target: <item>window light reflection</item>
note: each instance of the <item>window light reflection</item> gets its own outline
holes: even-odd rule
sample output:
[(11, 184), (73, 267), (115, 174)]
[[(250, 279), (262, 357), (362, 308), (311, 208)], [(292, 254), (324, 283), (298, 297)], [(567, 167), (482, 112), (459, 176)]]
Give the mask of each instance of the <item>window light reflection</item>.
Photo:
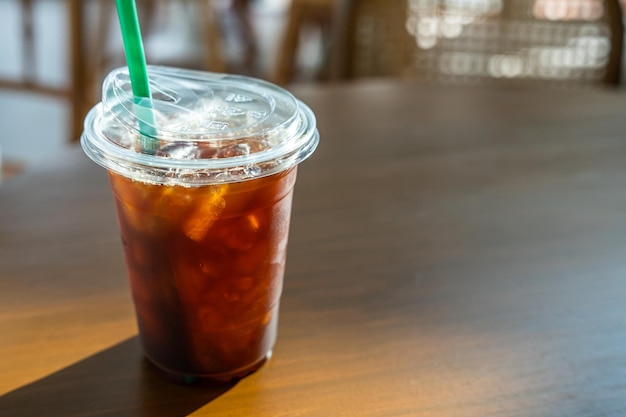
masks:
[[(521, 2), (516, 3), (515, 15), (511, 18), (509, 9), (506, 21), (501, 19), (503, 5), (502, 0), (407, 0), (408, 14), (405, 27), (413, 37), (418, 48), (415, 57), (415, 65), (434, 68), (439, 74), (458, 77), (529, 78), (564, 79), (579, 77), (596, 79), (609, 58), (610, 48), (609, 27), (601, 21), (605, 12), (603, 0), (529, 0), (526, 10)], [(557, 23), (547, 25), (547, 21)]]
[(563, 21), (578, 20), (591, 21), (600, 19), (604, 13), (604, 5), (602, 0), (536, 0), (532, 9), (533, 15), (538, 19), (543, 19), (557, 21)]

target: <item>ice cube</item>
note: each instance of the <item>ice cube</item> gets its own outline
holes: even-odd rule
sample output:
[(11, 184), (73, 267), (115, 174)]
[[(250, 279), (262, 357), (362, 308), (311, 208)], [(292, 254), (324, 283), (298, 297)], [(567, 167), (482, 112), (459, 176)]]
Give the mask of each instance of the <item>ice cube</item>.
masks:
[(235, 282), (235, 286), (238, 290), (243, 291), (248, 291), (253, 288), (255, 281), (253, 277), (249, 276), (243, 276), (245, 277), (238, 278)]
[(198, 308), (197, 313), (197, 318), (198, 328), (204, 331), (214, 331), (224, 327), (224, 319), (217, 308), (215, 306), (204, 304)]
[(254, 99), (250, 97), (242, 94), (232, 93), (231, 93), (225, 97), (225, 101), (228, 102), (243, 103), (252, 102), (253, 100)]
[(250, 249), (244, 252), (242, 252), (238, 258), (237, 267), (238, 272), (244, 275), (255, 275), (261, 272), (268, 263), (272, 257), (268, 241), (260, 240)]
[(219, 150), (218, 157), (221, 158), (229, 158), (248, 155), (250, 152), (250, 146), (245, 143), (240, 143), (238, 144), (224, 147)]
[(180, 160), (196, 159), (199, 157), (199, 153), (197, 145), (192, 142), (177, 142), (179, 143), (169, 144), (157, 150), (156, 155), (173, 159), (182, 159)]
[(187, 273), (193, 283), (194, 287), (200, 292), (209, 291), (212, 286), (212, 282), (216, 274), (212, 266), (205, 262), (199, 264), (199, 268), (195, 268), (191, 267)]
[(228, 227), (220, 228), (219, 237), (227, 248), (238, 251), (249, 251), (259, 238), (260, 236), (260, 225), (256, 216), (251, 214), (244, 217), (233, 219), (228, 223)]
[(124, 202), (118, 202), (120, 223), (128, 228), (140, 233), (149, 235), (154, 233), (156, 228), (156, 222), (153, 215), (145, 210), (139, 209), (129, 204), (125, 204)]
[(203, 241), (214, 222), (219, 218), (225, 206), (225, 202), (223, 197), (227, 190), (228, 185), (219, 185), (215, 186), (206, 187), (206, 194), (197, 201), (186, 219), (183, 221), (182, 226), (183, 233), (189, 238), (198, 242)]

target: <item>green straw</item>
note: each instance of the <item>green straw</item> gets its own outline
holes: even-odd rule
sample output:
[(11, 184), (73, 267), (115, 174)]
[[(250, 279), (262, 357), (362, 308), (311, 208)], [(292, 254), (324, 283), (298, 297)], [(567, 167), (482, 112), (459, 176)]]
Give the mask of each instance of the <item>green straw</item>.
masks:
[(151, 152), (156, 149), (158, 142), (153, 139), (156, 135), (154, 127), (154, 114), (150, 109), (152, 108), (151, 95), (146, 65), (146, 61), (137, 12), (136, 5), (134, 0), (116, 0), (117, 9), (125, 52), (135, 104), (137, 104), (137, 115), (139, 119), (139, 124), (140, 132), (145, 136), (142, 141), (142, 146), (145, 151)]

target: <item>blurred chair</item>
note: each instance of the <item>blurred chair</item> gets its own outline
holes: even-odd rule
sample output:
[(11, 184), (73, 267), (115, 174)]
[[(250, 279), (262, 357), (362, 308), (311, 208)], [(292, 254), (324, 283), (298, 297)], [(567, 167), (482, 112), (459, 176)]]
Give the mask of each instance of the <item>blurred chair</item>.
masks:
[(0, 160), (0, 186), (3, 181), (8, 179), (19, 173), (23, 170), (23, 165), (19, 163), (13, 161), (7, 160), (3, 160), (5, 161)]
[[(174, 19), (182, 17), (183, 22), (178, 22), (185, 30), (194, 31), (192, 40), (183, 39), (182, 42), (191, 42), (200, 46), (200, 53), (193, 53), (183, 57), (179, 56), (166, 58), (160, 57), (151, 57), (150, 52), (146, 47), (146, 57), (149, 64), (169, 65), (223, 72), (227, 71), (227, 64), (223, 53), (221, 28), (214, 0), (136, 0), (143, 40), (147, 47), (152, 37), (157, 35)], [(103, 77), (114, 67), (125, 65), (125, 60), (120, 41), (116, 48), (111, 48), (109, 44), (111, 40), (111, 30), (119, 31), (118, 27), (115, 0), (99, 0), (98, 18), (96, 29), (96, 36), (93, 43), (96, 47), (91, 58), (93, 71), (91, 73), (96, 75), (97, 83), (101, 83)], [(183, 15), (172, 15), (170, 6), (177, 6), (183, 11)], [(177, 45), (178, 50), (184, 49), (185, 45)], [(162, 49), (166, 49), (169, 45), (162, 45)], [(167, 40), (161, 37), (160, 41)]]
[(433, 0), (343, 0), (339, 6), (336, 17), (334, 49), (331, 56), (331, 71), (333, 79), (344, 79), (379, 76), (399, 76), (443, 82), (484, 82), (535, 83), (563, 86), (617, 85), (620, 81), (623, 34), (622, 12), (618, 0), (464, 0), (455, 1)]
[(308, 26), (316, 26), (326, 32), (330, 33), (334, 9), (338, 0), (292, 0), (287, 19), (287, 24), (282, 39), (278, 53), (277, 63), (273, 80), (278, 84), (286, 84), (294, 80), (297, 70), (297, 56), (300, 45), (302, 29)]
[(342, 0), (337, 3), (334, 15), (332, 48), (330, 60), (331, 70), (331, 78), (352, 78), (386, 76), (402, 77), (411, 66), (410, 58), (413, 48), (413, 42), (406, 28), (407, 10), (407, 0)]
[(22, 43), (22, 66), (23, 70), (20, 78), (0, 78), (0, 88), (24, 91), (35, 94), (41, 94), (65, 100), (69, 103), (70, 111), (69, 129), (71, 141), (77, 141), (82, 131), (83, 118), (87, 109), (85, 98), (85, 83), (86, 79), (85, 52), (82, 44), (84, 4), (82, 0), (64, 0), (62, 4), (66, 11), (68, 26), (67, 40), (68, 38), (69, 63), (68, 67), (70, 72), (68, 85), (60, 86), (47, 85), (37, 79), (34, 36), (35, 30), (33, 22), (33, 0), (20, 0), (22, 23), (21, 39)]
[[(34, 5), (37, 0), (18, 0), (22, 18), (21, 26), (22, 62), (22, 70), (19, 78), (0, 78), (0, 88), (22, 91), (32, 94), (40, 94), (65, 100), (69, 106), (69, 142), (78, 141), (82, 132), (85, 113), (100, 99), (100, 86), (103, 78), (113, 66), (125, 65), (122, 48), (118, 57), (111, 56), (108, 47), (111, 37), (111, 25), (117, 25), (117, 19), (114, 0), (99, 0), (92, 2), (86, 2), (82, 0), (58, 0), (59, 6), (63, 8), (67, 17), (68, 67), (70, 72), (67, 84), (62, 86), (47, 85), (37, 78), (38, 70), (45, 70), (45, 63), (35, 62), (35, 46)], [(226, 69), (222, 54), (219, 24), (212, 0), (177, 0), (194, 7), (194, 14), (197, 18), (197, 25), (201, 38), (200, 42), (205, 50), (202, 60), (186, 63), (190, 66), (222, 72)], [(157, 8), (176, 0), (137, 0), (137, 6), (141, 15), (142, 32), (148, 33), (152, 31)]]

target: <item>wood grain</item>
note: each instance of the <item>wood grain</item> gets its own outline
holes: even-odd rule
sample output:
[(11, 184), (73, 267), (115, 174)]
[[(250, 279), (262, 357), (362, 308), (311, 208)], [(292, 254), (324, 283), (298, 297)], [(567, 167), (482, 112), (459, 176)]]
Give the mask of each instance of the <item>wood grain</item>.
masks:
[(140, 358), (111, 199), (103, 171), (73, 149), (61, 160), (9, 180), (0, 187), (0, 393), (0, 416), (413, 416), (601, 417), (626, 415), (626, 292), (624, 252), (626, 245), (626, 140), (626, 95), (602, 91), (568, 92), (439, 87), (391, 82), (366, 82), (295, 90), (317, 114), (322, 141), (315, 155), (301, 166), (295, 194), (287, 271), (275, 357), (256, 373), (231, 386), (183, 387), (164, 381)]

